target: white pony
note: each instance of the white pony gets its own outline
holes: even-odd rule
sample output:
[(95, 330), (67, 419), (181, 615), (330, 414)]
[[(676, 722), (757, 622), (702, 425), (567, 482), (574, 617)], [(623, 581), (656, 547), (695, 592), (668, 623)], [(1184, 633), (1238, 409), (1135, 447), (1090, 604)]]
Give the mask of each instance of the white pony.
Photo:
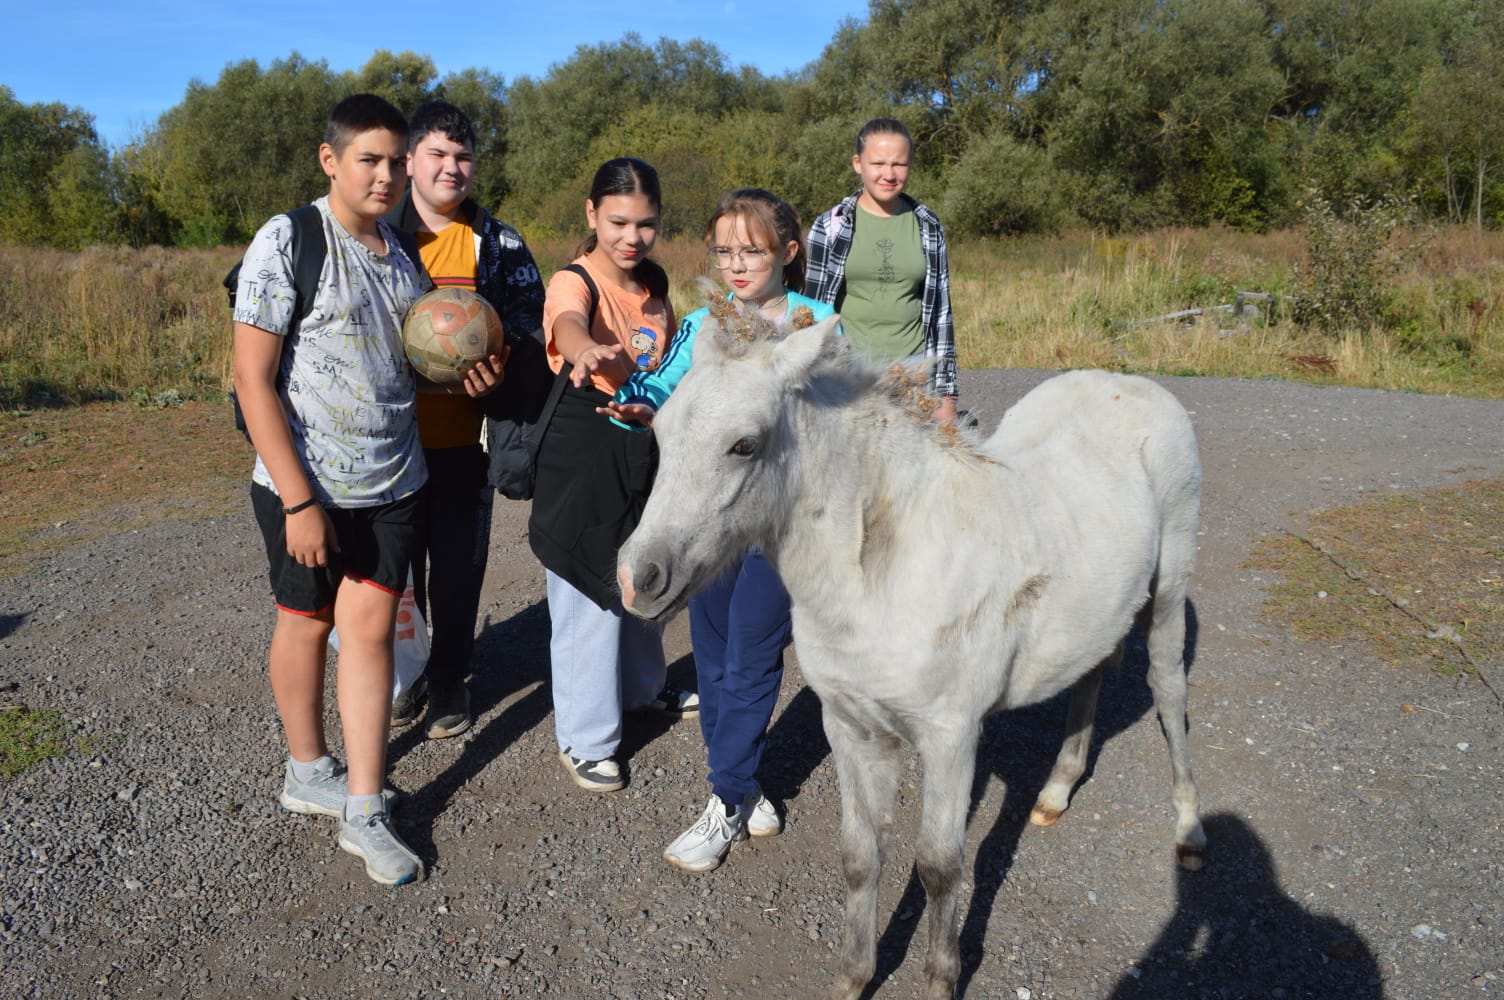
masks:
[(959, 973), (957, 904), (977, 743), (984, 717), (995, 710), (1038, 702), (1073, 686), (1066, 742), (1030, 818), (1044, 826), (1058, 819), (1085, 767), (1102, 664), (1117, 655), (1139, 613), (1148, 631), (1149, 680), (1170, 751), (1177, 859), (1185, 868), (1200, 868), (1205, 845), (1186, 741), (1185, 603), (1196, 543), (1201, 472), (1189, 417), (1170, 393), (1146, 378), (1076, 371), (1045, 381), (1006, 413), (997, 432), (983, 444), (920, 417), (911, 373), (896, 367), (885, 372), (855, 360), (831, 320), (780, 338), (724, 316), (700, 331), (690, 371), (653, 423), (662, 449), (657, 480), (639, 526), (620, 552), (618, 575), (626, 608), (643, 618), (666, 619), (749, 547), (759, 546), (777, 568), (792, 598), (794, 637), (801, 669), (818, 696), (841, 784), (843, 857), (848, 888), (840, 997), (857, 997), (875, 971), (877, 887), (901, 769), (900, 745), (916, 747), (924, 765), (923, 812), (915, 865), (929, 900), (927, 998), (951, 998)]

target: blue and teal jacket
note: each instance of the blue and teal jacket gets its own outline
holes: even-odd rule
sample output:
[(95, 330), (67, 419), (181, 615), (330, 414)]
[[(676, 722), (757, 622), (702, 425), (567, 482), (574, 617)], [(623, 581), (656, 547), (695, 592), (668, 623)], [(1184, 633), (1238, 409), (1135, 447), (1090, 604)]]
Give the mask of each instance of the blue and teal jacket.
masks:
[[(612, 398), (618, 404), (645, 404), (659, 410), (690, 368), (694, 342), (699, 328), (709, 314), (709, 308), (701, 308), (685, 317), (670, 344), (668, 351), (655, 369), (636, 373), (627, 380)], [(809, 307), (816, 322), (834, 314), (834, 307), (793, 291), (788, 291), (785, 317), (801, 306)], [(612, 420), (620, 426), (635, 430), (646, 430), (639, 425)]]

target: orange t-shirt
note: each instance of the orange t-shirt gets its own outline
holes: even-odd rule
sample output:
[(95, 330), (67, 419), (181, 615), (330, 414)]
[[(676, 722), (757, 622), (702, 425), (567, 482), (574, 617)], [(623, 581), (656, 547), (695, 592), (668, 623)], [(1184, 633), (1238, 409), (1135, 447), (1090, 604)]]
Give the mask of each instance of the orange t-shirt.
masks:
[[(621, 344), (639, 371), (655, 369), (665, 354), (676, 326), (671, 303), (652, 296), (644, 289), (640, 294), (633, 294), (609, 282), (583, 256), (572, 262), (586, 267), (596, 283), (600, 296), (590, 334), (600, 344)], [(549, 281), (543, 315), (547, 341), (547, 355), (552, 370), (558, 373), (565, 361), (555, 346), (553, 329), (556, 318), (570, 312), (590, 316), (590, 295), (585, 283), (574, 273), (561, 270)], [(608, 395), (615, 393), (625, 379), (596, 372), (591, 375), (593, 386)]]
[[(445, 448), (471, 446), (479, 443), (483, 414), (478, 403), (467, 395), (421, 392), (417, 396), (417, 423), (423, 448)], [(477, 262), (474, 230), (466, 221), (456, 220), (437, 233), (419, 232), (416, 237), (423, 263), (436, 287), (462, 287), (475, 290), (477, 283)]]

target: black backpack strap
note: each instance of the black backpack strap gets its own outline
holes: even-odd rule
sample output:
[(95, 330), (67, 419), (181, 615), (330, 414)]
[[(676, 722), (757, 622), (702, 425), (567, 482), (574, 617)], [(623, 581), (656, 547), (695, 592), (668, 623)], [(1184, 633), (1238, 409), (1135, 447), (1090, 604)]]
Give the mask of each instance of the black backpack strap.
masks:
[(286, 213), (292, 222), (291, 249), (295, 298), (294, 312), (295, 322), (299, 322), (311, 312), (317, 294), (318, 284), (327, 250), (321, 212), (315, 204), (306, 204)]
[(598, 287), (589, 273), (582, 265), (572, 263), (565, 266), (563, 270), (571, 272), (580, 278), (585, 285), (589, 294), (590, 307), (588, 313), (587, 329), (592, 326), (597, 313), (599, 294)]
[[(565, 390), (569, 384), (573, 365), (566, 361), (555, 378), (536, 425), (536, 430), (532, 440), (533, 460), (536, 464), (536, 455), (545, 435), (552, 416)], [(589, 294), (588, 325), (592, 325), (597, 312), (599, 291), (593, 279), (583, 266), (571, 263), (563, 268), (579, 277), (584, 283)]]
[(423, 263), (415, 234), (387, 220), (401, 249), (418, 272), (420, 283), (425, 293), (432, 290), (435, 286)]

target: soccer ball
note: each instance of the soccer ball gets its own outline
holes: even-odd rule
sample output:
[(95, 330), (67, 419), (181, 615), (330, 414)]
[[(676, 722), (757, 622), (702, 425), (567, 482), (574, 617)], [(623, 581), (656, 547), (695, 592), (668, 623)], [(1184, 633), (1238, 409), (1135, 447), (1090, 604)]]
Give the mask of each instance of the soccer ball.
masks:
[(476, 292), (461, 287), (446, 287), (432, 290), (415, 301), (409, 309), (403, 323), (402, 336), (407, 357), (419, 375), (437, 384), (452, 384), (462, 382), (467, 372), (490, 354), (501, 354), (504, 342), (502, 323), (494, 308)]

